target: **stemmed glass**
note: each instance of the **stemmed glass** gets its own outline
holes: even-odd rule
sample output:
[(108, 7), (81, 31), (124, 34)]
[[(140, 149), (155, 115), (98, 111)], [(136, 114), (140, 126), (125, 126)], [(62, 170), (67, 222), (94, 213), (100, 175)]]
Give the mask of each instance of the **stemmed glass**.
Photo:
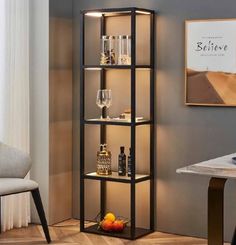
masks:
[(100, 119), (103, 119), (102, 110), (105, 105), (105, 95), (104, 90), (98, 90), (97, 93), (96, 103), (97, 105), (101, 110), (101, 115)]
[[(111, 90), (103, 89), (105, 90), (98, 90), (97, 93), (96, 103), (101, 110), (105, 107), (109, 108), (111, 106), (112, 102), (112, 95)], [(101, 116), (100, 119), (103, 119), (103, 116), (101, 112)], [(108, 115), (106, 119), (109, 119), (109, 117)]]
[[(105, 95), (105, 105), (107, 109), (112, 105), (112, 94), (111, 90), (106, 90), (104, 91)], [(110, 118), (107, 113), (107, 119), (111, 119)]]

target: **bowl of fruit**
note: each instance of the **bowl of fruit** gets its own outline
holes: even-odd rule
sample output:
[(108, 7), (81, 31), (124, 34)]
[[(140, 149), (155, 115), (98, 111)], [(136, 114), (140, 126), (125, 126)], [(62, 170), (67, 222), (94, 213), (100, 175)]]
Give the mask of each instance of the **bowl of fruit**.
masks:
[(109, 212), (104, 217), (99, 223), (98, 221), (98, 229), (100, 229), (106, 232), (119, 232), (117, 233), (123, 232), (126, 226), (129, 221), (125, 218), (121, 217), (116, 217), (113, 213)]

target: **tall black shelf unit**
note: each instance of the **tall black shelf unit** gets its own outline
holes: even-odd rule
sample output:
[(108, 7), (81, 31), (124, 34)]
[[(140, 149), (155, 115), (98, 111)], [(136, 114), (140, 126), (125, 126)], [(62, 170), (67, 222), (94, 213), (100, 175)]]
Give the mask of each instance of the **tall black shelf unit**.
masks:
[[(155, 27), (155, 12), (152, 10), (132, 7), (130, 8), (101, 9), (81, 11), (81, 17), (80, 21), (81, 26), (80, 55), (80, 228), (81, 232), (85, 232), (111, 236), (133, 240), (148, 234), (154, 231), (154, 93), (155, 89), (154, 68), (154, 49)], [(93, 70), (95, 69), (100, 71), (100, 89), (106, 89), (106, 70), (111, 69), (120, 69), (120, 73), (124, 69), (129, 69), (131, 76), (131, 122), (102, 121), (100, 120), (87, 120), (85, 117), (85, 70)], [(85, 124), (91, 124), (100, 125), (100, 143), (103, 144), (106, 142), (106, 127), (109, 125), (127, 126), (131, 128), (131, 144), (132, 172), (131, 177), (114, 175), (104, 177), (91, 173), (85, 173), (85, 146), (84, 142), (85, 138)], [(131, 65), (93, 65), (85, 64), (85, 16), (90, 14), (88, 13), (100, 13), (100, 32), (101, 36), (106, 34), (106, 18), (113, 16), (125, 16), (129, 15), (131, 18)], [(106, 208), (106, 184), (110, 181), (130, 184), (130, 225), (121, 233), (110, 233), (98, 230), (96, 224), (85, 228), (85, 179), (90, 179), (100, 181), (100, 207), (101, 217), (105, 216)], [(139, 122), (136, 121), (136, 69), (145, 69), (150, 71), (150, 119)], [(135, 158), (136, 134), (136, 127), (143, 125), (150, 125), (150, 173), (146, 175), (136, 174)], [(150, 59), (149, 64), (141, 65), (136, 65), (136, 16), (141, 14), (150, 15)], [(136, 191), (136, 184), (144, 181), (150, 181), (150, 221), (149, 228), (142, 228), (136, 227), (136, 207), (135, 203)], [(106, 110), (103, 108), (103, 116), (106, 116)]]

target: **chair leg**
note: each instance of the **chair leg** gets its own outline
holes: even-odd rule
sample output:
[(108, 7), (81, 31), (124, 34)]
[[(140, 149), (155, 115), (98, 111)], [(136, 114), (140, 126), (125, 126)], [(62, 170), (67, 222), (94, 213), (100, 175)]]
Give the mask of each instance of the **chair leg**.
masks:
[(232, 240), (231, 245), (236, 245), (236, 227), (234, 233)]
[(44, 211), (39, 190), (40, 189), (34, 189), (36, 190), (32, 190), (31, 192), (36, 208), (42, 225), (47, 242), (50, 243), (51, 241), (50, 235), (47, 222)]
[(2, 205), (1, 200), (2, 202), (2, 198), (0, 195), (0, 235), (2, 232), (2, 225), (1, 227), (2, 219), (2, 214), (1, 216), (2, 212)]

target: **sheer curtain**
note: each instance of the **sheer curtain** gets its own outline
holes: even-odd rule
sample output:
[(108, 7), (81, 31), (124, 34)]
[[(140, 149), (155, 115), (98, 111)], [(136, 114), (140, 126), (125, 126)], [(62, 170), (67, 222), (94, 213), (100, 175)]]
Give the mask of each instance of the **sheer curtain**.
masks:
[[(0, 141), (23, 150), (29, 153), (29, 0), (0, 0)], [(1, 203), (2, 204), (1, 209), (2, 218), (1, 223), (2, 227), (2, 231), (4, 231), (17, 227), (27, 226), (30, 219), (29, 194), (20, 194), (4, 197), (3, 196)]]

